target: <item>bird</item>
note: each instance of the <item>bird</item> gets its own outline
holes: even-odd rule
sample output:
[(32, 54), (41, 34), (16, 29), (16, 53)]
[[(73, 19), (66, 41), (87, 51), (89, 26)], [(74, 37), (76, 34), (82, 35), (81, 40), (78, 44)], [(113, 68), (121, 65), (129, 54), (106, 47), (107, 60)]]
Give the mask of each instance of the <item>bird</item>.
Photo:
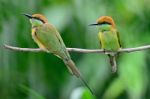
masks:
[[(112, 17), (110, 16), (102, 16), (98, 18), (96, 22), (97, 23), (91, 24), (89, 25), (92, 26), (97, 26), (98, 28), (98, 39), (102, 49), (104, 50), (105, 54), (106, 54), (108, 55), (111, 67), (111, 72), (114, 73), (118, 70), (117, 69), (116, 57), (118, 54), (117, 50), (118, 51), (120, 48), (121, 50), (121, 44), (119, 34), (119, 32), (117, 31), (115, 23)], [(110, 51), (108, 54), (108, 52), (106, 53), (106, 51)]]
[(76, 76), (76, 77), (81, 79), (81, 80), (89, 90), (92, 94), (94, 94), (92, 90), (87, 83), (81, 74), (79, 70), (76, 66), (72, 59), (71, 58), (71, 57), (68, 51), (67, 50), (62, 38), (59, 33), (57, 29), (51, 24), (48, 21), (48, 20), (44, 15), (40, 14), (34, 14), (32, 15), (24, 13), (23, 15), (24, 15), (28, 18), (29, 18), (31, 24), (32, 30), (31, 34), (33, 39), (35, 42), (39, 47), (41, 49), (49, 53), (52, 53), (59, 58), (62, 59), (68, 69), (71, 74)]

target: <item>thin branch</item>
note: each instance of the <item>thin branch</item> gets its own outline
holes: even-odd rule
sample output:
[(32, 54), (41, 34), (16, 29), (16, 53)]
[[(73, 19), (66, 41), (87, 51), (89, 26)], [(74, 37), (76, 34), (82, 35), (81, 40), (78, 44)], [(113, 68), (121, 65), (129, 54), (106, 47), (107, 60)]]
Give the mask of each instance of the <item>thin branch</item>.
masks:
[(44, 52), (42, 49), (38, 48), (24, 48), (16, 47), (4, 44), (4, 47), (10, 50), (16, 51), (27, 52)]
[[(4, 44), (4, 47), (8, 49), (16, 51), (29, 52), (46, 52), (42, 50), (43, 49), (35, 48), (24, 48), (16, 47)], [(86, 53), (104, 53), (104, 49), (103, 51), (103, 49), (88, 49), (74, 48), (67, 48), (68, 51), (71, 52)], [(142, 46), (133, 48), (126, 48), (118, 50), (117, 52), (132, 52), (139, 51), (143, 50), (150, 49), (150, 45), (144, 45), (146, 46)], [(106, 52), (110, 53), (112, 51), (105, 51)]]
[[(10, 50), (16, 51), (27, 52), (45, 52), (45, 51), (39, 48), (24, 48), (16, 47), (5, 44), (4, 43), (4, 47)], [(104, 50), (100, 49), (101, 50), (97, 49), (88, 49), (74, 48), (68, 48), (66, 49), (70, 52), (74, 52), (85, 53), (104, 53)]]
[(88, 49), (76, 48), (67, 48), (68, 51), (71, 52), (86, 53), (104, 53), (104, 50), (102, 49)]

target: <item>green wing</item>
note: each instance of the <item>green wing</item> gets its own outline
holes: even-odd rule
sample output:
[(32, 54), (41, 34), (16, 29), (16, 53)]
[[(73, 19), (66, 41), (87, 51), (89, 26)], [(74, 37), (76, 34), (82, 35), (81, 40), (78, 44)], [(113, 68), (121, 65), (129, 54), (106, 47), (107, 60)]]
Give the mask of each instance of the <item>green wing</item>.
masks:
[(66, 47), (60, 35), (54, 26), (53, 26), (49, 24), (45, 24), (41, 26), (40, 26), (37, 30), (36, 34), (37, 38), (46, 48), (46, 49), (52, 53), (53, 53), (57, 56), (62, 57), (60, 58), (66, 59), (70, 58), (70, 56), (67, 50), (66, 51)]
[(121, 44), (119, 32), (117, 30), (117, 36), (120, 48), (122, 47), (122, 44)]

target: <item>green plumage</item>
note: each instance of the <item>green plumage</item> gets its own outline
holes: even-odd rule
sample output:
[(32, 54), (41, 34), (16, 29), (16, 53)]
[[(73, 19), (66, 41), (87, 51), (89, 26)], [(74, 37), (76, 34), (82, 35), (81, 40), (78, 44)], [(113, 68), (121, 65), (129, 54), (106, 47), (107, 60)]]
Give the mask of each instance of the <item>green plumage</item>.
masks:
[(69, 54), (67, 50), (66, 51), (66, 47), (60, 35), (53, 25), (48, 24), (44, 24), (36, 28), (36, 32), (35, 35), (40, 42), (45, 46), (47, 50), (54, 54), (58, 56), (62, 59), (65, 60), (69, 60), (71, 59)]
[(75, 64), (72, 60), (70, 56), (62, 39), (59, 33), (53, 25), (49, 24), (47, 18), (40, 14), (33, 14), (32, 16), (28, 14), (24, 14), (25, 16), (29, 18), (32, 25), (32, 37), (36, 43), (37, 43), (40, 48), (48, 52), (52, 53), (63, 60), (70, 73), (81, 79), (82, 81), (91, 92), (93, 94), (92, 90), (91, 89), (88, 85), (87, 83), (82, 76)]
[(108, 55), (110, 60), (110, 63), (112, 68), (112, 72), (116, 72), (117, 69), (116, 58), (117, 53), (114, 53), (117, 51), (121, 48), (119, 36), (119, 34), (114, 27), (113, 29), (112, 26), (109, 24), (104, 24), (100, 26), (100, 31), (98, 35), (100, 42), (102, 50), (103, 49), (106, 51), (113, 51), (113, 53), (109, 53)]
[(109, 51), (117, 51), (120, 47), (120, 46), (117, 33), (116, 31), (102, 31), (104, 32), (99, 32), (98, 36), (99, 34), (99, 36), (102, 48)]
[[(81, 79), (83, 82), (91, 92), (93, 94), (92, 90), (91, 89), (88, 85), (87, 83), (82, 76), (75, 64), (72, 60), (70, 56), (62, 39), (60, 35), (54, 26), (50, 24), (46, 23), (41, 25), (40, 25), (36, 27), (35, 28), (35, 32), (33, 36), (33, 37), (35, 41), (39, 46), (40, 48), (40, 45), (41, 45), (45, 47), (46, 50), (52, 53), (63, 60), (67, 67), (70, 73)], [(40, 44), (38, 43), (40, 42)]]

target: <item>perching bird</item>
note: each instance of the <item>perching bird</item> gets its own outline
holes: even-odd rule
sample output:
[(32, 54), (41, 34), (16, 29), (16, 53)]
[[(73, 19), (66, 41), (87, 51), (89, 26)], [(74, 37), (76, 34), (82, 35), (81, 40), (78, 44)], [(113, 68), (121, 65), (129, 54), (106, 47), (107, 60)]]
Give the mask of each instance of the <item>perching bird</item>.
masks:
[(79, 77), (91, 92), (93, 94), (92, 90), (91, 89), (88, 85), (86, 81), (83, 78), (81, 74), (75, 64), (72, 60), (67, 50), (66, 51), (66, 47), (59, 33), (55, 27), (51, 24), (49, 24), (47, 18), (40, 14), (35, 14), (31, 15), (27, 14), (24, 14), (25, 16), (29, 18), (32, 26), (32, 37), (33, 39), (41, 49), (45, 50), (44, 51), (52, 53), (58, 57), (63, 60), (66, 65), (66, 66), (71, 74), (75, 75), (78, 79)]
[(98, 26), (99, 31), (98, 36), (100, 43), (102, 49), (104, 49), (104, 51), (112, 51), (112, 53), (107, 53), (109, 57), (112, 70), (113, 73), (117, 71), (116, 57), (117, 53), (117, 52), (121, 47), (119, 35), (119, 33), (116, 28), (114, 21), (110, 16), (103, 16), (99, 18), (98, 19), (96, 24), (92, 24), (90, 25), (94, 25)]

